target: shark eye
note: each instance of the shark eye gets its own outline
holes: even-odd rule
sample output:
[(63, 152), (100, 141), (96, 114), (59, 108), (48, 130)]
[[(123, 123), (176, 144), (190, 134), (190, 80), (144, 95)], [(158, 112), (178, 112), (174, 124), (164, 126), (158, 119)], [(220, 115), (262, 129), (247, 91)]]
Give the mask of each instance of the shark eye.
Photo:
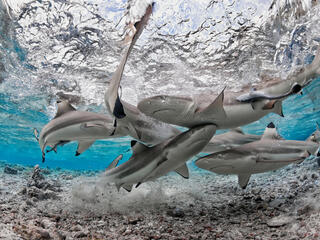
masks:
[(56, 103), (58, 103), (58, 104), (62, 102), (61, 100), (57, 100)]

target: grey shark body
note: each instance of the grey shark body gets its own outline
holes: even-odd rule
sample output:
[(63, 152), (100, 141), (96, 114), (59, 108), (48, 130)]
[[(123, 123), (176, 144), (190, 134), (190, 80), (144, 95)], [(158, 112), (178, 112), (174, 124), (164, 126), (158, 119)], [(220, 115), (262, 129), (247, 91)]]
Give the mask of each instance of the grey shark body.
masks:
[(105, 94), (105, 103), (109, 112), (115, 117), (115, 127), (119, 127), (127, 130), (127, 134), (140, 141), (152, 145), (162, 142), (162, 141), (180, 133), (180, 131), (172, 126), (149, 117), (144, 114), (135, 106), (120, 99), (118, 92), (125, 65), (135, 43), (141, 34), (144, 27), (147, 23), (152, 11), (152, 4), (147, 7), (144, 15), (141, 20), (131, 25), (134, 26), (134, 32), (129, 45), (126, 49), (119, 65), (116, 71), (113, 75), (108, 88)]
[[(242, 128), (234, 128), (236, 129), (232, 129), (226, 133), (221, 134), (219, 135), (215, 135), (204, 148), (201, 152), (207, 153), (211, 153), (218, 152), (231, 149), (245, 144), (260, 140), (262, 136), (260, 135), (250, 134), (246, 134), (240, 129)], [(278, 133), (273, 123), (270, 123), (266, 129), (265, 130), (264, 135), (267, 135), (271, 137), (269, 138), (276, 139), (282, 139), (282, 138)]]
[[(262, 81), (257, 88), (264, 97), (251, 96), (246, 97), (248, 89), (244, 89), (240, 92), (226, 92), (223, 90), (220, 95), (212, 94), (208, 94), (196, 95), (192, 97), (188, 96), (177, 96), (161, 95), (147, 98), (139, 102), (138, 107), (142, 112), (149, 116), (167, 123), (187, 127), (191, 127), (200, 124), (206, 124), (211, 123), (216, 125), (218, 129), (225, 129), (234, 128), (251, 123), (261, 118), (269, 113), (273, 112), (283, 116), (282, 109), (282, 100), (293, 93), (310, 83), (312, 79), (320, 75), (320, 48), (318, 48), (315, 58), (311, 64), (303, 68), (296, 74), (289, 77), (285, 80), (278, 80), (266, 83)], [(236, 100), (240, 98), (245, 100), (242, 101)]]
[(43, 162), (45, 158), (45, 150), (47, 146), (50, 146), (52, 150), (56, 151), (57, 146), (73, 141), (78, 141), (78, 147), (76, 153), (76, 157), (90, 147), (97, 139), (103, 139), (126, 136), (126, 132), (122, 128), (115, 129), (113, 125), (113, 119), (107, 115), (83, 111), (77, 111), (66, 101), (58, 102), (58, 110), (56, 116), (48, 124), (44, 126), (39, 136), (35, 133), (39, 143), (43, 156)]
[[(199, 126), (192, 128), (187, 131), (180, 134), (152, 147), (148, 147), (140, 143), (135, 143), (132, 148), (133, 153), (130, 159), (126, 162), (115, 168), (107, 170), (105, 173), (109, 181), (115, 182), (118, 189), (122, 187), (129, 191), (131, 191), (133, 185), (135, 184), (139, 185), (144, 182), (153, 180), (162, 176), (171, 171), (175, 171), (187, 179), (189, 175), (188, 169), (185, 162), (201, 151), (211, 138), (215, 132), (216, 127), (213, 125), (205, 125), (203, 126)], [(112, 163), (113, 167), (116, 164)]]
[(220, 151), (198, 159), (195, 163), (198, 167), (220, 174), (238, 174), (239, 185), (243, 188), (246, 187), (252, 174), (261, 173), (278, 169), (291, 163), (297, 163), (301, 162), (312, 153), (313, 154), (317, 155), (319, 145), (316, 142), (308, 141), (278, 140), (277, 140), (262, 136), (261, 140), (250, 143), (228, 150)]

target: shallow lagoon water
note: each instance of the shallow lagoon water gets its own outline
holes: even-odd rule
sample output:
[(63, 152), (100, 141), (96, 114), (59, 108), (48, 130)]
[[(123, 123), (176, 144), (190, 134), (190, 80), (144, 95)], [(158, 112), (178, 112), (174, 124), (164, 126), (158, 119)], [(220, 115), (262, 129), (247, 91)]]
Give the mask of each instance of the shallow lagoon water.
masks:
[[(41, 151), (33, 135), (33, 127), (39, 130), (54, 117), (56, 110), (56, 99), (66, 95), (78, 109), (106, 113), (103, 101), (103, 95), (108, 82), (120, 59), (122, 47), (121, 42), (124, 23), (121, 19), (125, 12), (127, 1), (73, 1), (47, 0), (28, 3), (21, 8), (12, 0), (15, 6), (10, 19), (1, 0), (0, 5), (0, 169), (0, 239), (38, 239), (42, 238), (69, 239), (176, 239), (182, 236), (188, 239), (284, 239), (319, 239), (320, 226), (319, 185), (320, 174), (318, 164), (311, 158), (298, 165), (292, 165), (276, 171), (253, 175), (247, 188), (243, 190), (238, 187), (236, 176), (220, 176), (199, 169), (190, 161), (191, 176), (188, 181), (173, 173), (141, 186), (129, 193), (123, 190), (118, 191), (101, 176), (101, 170), (105, 169), (115, 157), (124, 152), (124, 162), (131, 156), (129, 137), (98, 141), (80, 156), (75, 158), (76, 142), (58, 148), (58, 153), (47, 153), (45, 164), (41, 162)], [(284, 78), (299, 65), (310, 63), (320, 37), (319, 5), (309, 9), (313, 1), (301, 0), (305, 12), (295, 17), (298, 8), (293, 1), (278, 1), (271, 7), (271, 1), (242, 1), (178, 0), (169, 2), (157, 1), (150, 23), (137, 43), (127, 65), (122, 83), (122, 98), (135, 104), (145, 97), (160, 94), (183, 94), (187, 95), (210, 91), (219, 91), (226, 85), (234, 90), (246, 84), (258, 82), (263, 73)], [(261, 134), (268, 123), (273, 121), (281, 135), (286, 139), (305, 140), (316, 128), (316, 122), (320, 122), (320, 77), (303, 90), (303, 95), (290, 96), (283, 104), (284, 119), (272, 113), (258, 121), (242, 128), (247, 133)], [(18, 172), (16, 176), (2, 171), (8, 165)], [(40, 167), (40, 175), (35, 176), (37, 163)], [(282, 12), (283, 19), (277, 17), (276, 12)]]
[[(6, 15), (5, 6), (1, 3), (1, 65), (0, 108), (1, 128), (0, 160), (15, 164), (32, 165), (38, 164), (42, 167), (84, 170), (104, 170), (114, 158), (123, 153), (124, 161), (130, 157), (130, 138), (125, 137), (118, 139), (98, 141), (79, 157), (74, 157), (76, 142), (58, 148), (58, 154), (49, 153), (45, 163), (41, 163), (41, 152), (32, 133), (34, 128), (40, 129), (53, 118), (56, 110), (55, 100), (62, 94), (71, 96), (75, 100), (74, 105), (79, 109), (106, 113), (103, 102), (103, 94), (109, 77), (116, 66), (121, 53), (120, 36), (124, 23), (121, 19), (125, 12), (126, 1), (117, 6), (113, 1), (106, 3), (102, 2), (69, 2), (50, 1), (41, 3), (28, 3), (19, 9), (17, 4), (10, 5), (18, 12), (12, 12), (14, 19)], [(176, 94), (197, 94), (208, 90), (213, 91), (227, 85), (234, 88), (249, 81), (255, 82), (258, 75), (268, 68), (285, 77), (302, 58), (307, 65), (312, 57), (311, 46), (316, 46), (318, 29), (318, 18), (311, 18), (301, 26), (299, 21), (293, 20), (293, 24), (280, 22), (280, 27), (275, 24), (265, 1), (260, 1), (250, 4), (245, 1), (241, 1), (235, 5), (225, 2), (217, 3), (206, 1), (196, 4), (193, 0), (167, 4), (157, 3), (150, 24), (136, 45), (140, 51), (134, 51), (126, 69), (123, 81), (123, 99), (135, 103), (144, 97), (159, 93)], [(320, 80), (316, 79), (303, 90), (303, 95), (292, 96), (283, 102), (284, 118), (271, 114), (256, 122), (242, 128), (247, 133), (261, 134), (268, 123), (273, 121), (281, 135), (286, 139), (305, 140), (316, 128), (316, 122), (319, 121), (320, 102), (319, 98)], [(241, 43), (235, 48), (231, 45), (225, 45), (208, 53), (208, 48), (233, 41), (229, 35), (236, 35), (226, 26), (232, 26), (234, 31), (244, 26), (261, 26), (274, 23), (273, 35), (261, 37), (250, 31), (246, 33), (263, 46), (269, 45), (269, 41), (273, 41), (276, 47), (271, 52), (274, 56), (269, 56), (265, 53), (248, 49), (247, 43)], [(191, 40), (201, 43), (196, 49), (199, 55), (193, 55), (193, 51), (172, 48), (167, 59), (162, 58), (172, 44), (195, 48)], [(221, 51), (230, 52), (235, 59), (226, 61)], [(186, 67), (195, 70), (190, 77), (182, 72)], [(218, 33), (222, 36), (212, 37), (212, 43), (208, 42), (208, 33)], [(205, 60), (202, 66), (192, 62), (192, 58)], [(217, 9), (224, 9), (226, 15), (218, 13)], [(230, 17), (240, 12), (242, 17)], [(311, 42), (310, 46), (303, 46), (307, 41)], [(209, 18), (215, 12), (216, 19)], [(221, 65), (225, 66), (225, 70), (220, 71)], [(159, 31), (152, 31), (156, 25)], [(80, 13), (86, 17), (78, 18)], [(259, 16), (266, 21), (257, 20)], [(240, 68), (250, 65), (246, 70)], [(212, 77), (208, 80), (208, 71)], [(242, 52), (235, 51), (242, 47)], [(272, 29), (265, 28), (266, 33)], [(283, 3), (279, 4), (279, 12)], [(217, 24), (217, 18), (222, 20)], [(191, 32), (195, 39), (189, 36)], [(186, 41), (181, 41), (184, 35)], [(214, 62), (208, 63), (214, 57)], [(205, 13), (200, 17), (199, 12)], [(159, 40), (164, 42), (159, 45)], [(172, 79), (169, 84), (168, 78)]]

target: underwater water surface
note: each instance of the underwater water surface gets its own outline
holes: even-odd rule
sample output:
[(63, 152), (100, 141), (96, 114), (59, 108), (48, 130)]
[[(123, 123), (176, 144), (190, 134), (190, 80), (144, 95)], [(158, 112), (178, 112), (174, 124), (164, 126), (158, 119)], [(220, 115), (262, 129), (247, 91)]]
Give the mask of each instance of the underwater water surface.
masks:
[[(34, 128), (40, 129), (52, 119), (56, 110), (56, 100), (62, 96), (68, 96), (72, 104), (79, 109), (105, 113), (103, 95), (108, 82), (120, 59), (122, 47), (120, 43), (124, 24), (121, 18), (126, 10), (126, 1), (98, 1), (65, 1), (51, 0), (26, 3), (12, 19), (6, 11), (4, 4), (0, 4), (0, 160), (12, 164), (34, 165), (38, 164), (42, 167), (82, 170), (103, 170), (120, 154), (124, 154), (124, 162), (131, 156), (129, 137), (97, 141), (80, 156), (75, 157), (76, 143), (71, 143), (58, 148), (58, 153), (47, 153), (45, 164), (41, 162), (41, 152), (33, 133)], [(168, 3), (157, 1), (154, 14), (131, 56), (122, 83), (124, 99), (135, 104), (145, 97), (161, 93), (186, 95), (199, 93), (209, 90), (215, 92), (226, 86), (235, 89), (249, 82), (257, 82), (261, 73), (267, 72), (271, 75), (285, 77), (299, 65), (310, 63), (314, 53), (314, 47), (320, 44), (319, 18), (315, 17), (319, 12), (319, 7), (315, 6), (310, 15), (302, 16), (300, 20), (278, 22), (268, 15), (270, 1), (238, 1), (234, 5), (227, 1), (202, 1), (191, 0)], [(281, 135), (286, 139), (305, 140), (316, 128), (316, 123), (320, 121), (320, 77), (303, 89), (303, 93), (292, 96), (283, 102), (284, 119), (274, 114), (270, 114), (258, 121), (243, 127), (246, 133), (261, 134), (268, 123), (273, 121)]]

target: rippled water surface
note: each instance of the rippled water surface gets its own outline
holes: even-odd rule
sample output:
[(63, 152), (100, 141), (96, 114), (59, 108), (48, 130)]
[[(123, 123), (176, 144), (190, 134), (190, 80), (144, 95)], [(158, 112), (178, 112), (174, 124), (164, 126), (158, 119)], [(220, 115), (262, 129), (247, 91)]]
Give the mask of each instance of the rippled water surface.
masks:
[[(148, 25), (138, 42), (128, 61), (122, 82), (122, 98), (136, 105), (142, 98), (158, 94), (171, 94), (190, 95), (202, 92), (218, 92), (225, 86), (235, 91), (245, 84), (259, 82), (262, 76), (267, 75), (285, 77), (299, 65), (311, 63), (316, 47), (320, 43), (319, 1), (290, 1), (292, 5), (284, 3), (288, 1), (264, 1), (184, 0), (164, 1), (158, 0)], [(55, 115), (57, 98), (68, 98), (77, 109), (106, 113), (103, 96), (111, 76), (119, 62), (123, 47), (121, 40), (123, 39), (127, 1), (123, 0), (71, 1), (52, 0), (48, 1), (33, 1), (12, 9), (8, 13), (6, 5), (0, 1), (0, 139), (0, 160), (28, 165), (41, 164), (41, 152), (32, 132), (33, 127), (40, 129)], [(245, 131), (253, 133), (261, 133), (269, 121), (274, 121), (281, 134), (288, 139), (305, 139), (316, 127), (316, 121), (320, 121), (320, 78), (303, 90), (303, 95), (292, 96), (283, 103), (285, 118), (271, 114), (257, 122), (244, 127)], [(128, 150), (130, 146), (129, 137), (114, 140), (98, 141), (88, 150), (79, 157), (74, 157), (76, 143), (66, 145), (58, 149), (58, 154), (50, 153), (44, 166), (78, 169), (103, 169), (119, 154)], [(126, 157), (130, 157), (130, 152), (126, 152)]]

